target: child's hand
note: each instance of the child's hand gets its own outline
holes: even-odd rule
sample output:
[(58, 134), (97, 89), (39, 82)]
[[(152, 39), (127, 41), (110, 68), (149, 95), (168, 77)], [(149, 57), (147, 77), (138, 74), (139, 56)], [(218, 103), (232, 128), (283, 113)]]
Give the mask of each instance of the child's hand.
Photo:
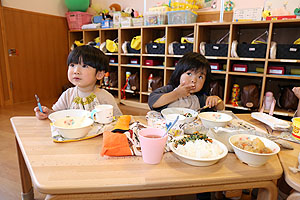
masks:
[(181, 83), (180, 84), (176, 90), (177, 92), (177, 97), (179, 98), (186, 97), (190, 95), (190, 91), (195, 88), (195, 87), (193, 83), (189, 84), (186, 84), (184, 81)]
[[(210, 108), (217, 106), (218, 104), (222, 102), (222, 100), (217, 96), (208, 96), (206, 100), (206, 106), (208, 106)], [(220, 100), (221, 100), (221, 102), (217, 102)]]
[(292, 90), (297, 97), (299, 100), (300, 98), (300, 87), (294, 87)]
[(35, 107), (34, 110), (36, 117), (41, 120), (43, 119), (47, 119), (49, 114), (50, 114), (50, 109), (44, 106), (42, 106), (43, 114), (41, 111), (40, 113), (39, 107)]

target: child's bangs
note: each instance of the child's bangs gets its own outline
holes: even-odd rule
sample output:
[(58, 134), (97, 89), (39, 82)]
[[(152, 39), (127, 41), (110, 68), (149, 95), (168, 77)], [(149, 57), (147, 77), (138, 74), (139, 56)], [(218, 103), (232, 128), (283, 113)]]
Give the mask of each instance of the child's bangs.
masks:
[(72, 63), (76, 64), (80, 64), (82, 63), (90, 66), (94, 68), (96, 68), (96, 63), (95, 56), (92, 56), (91, 53), (84, 51), (75, 51), (78, 49), (76, 49), (72, 52), (71, 52), (68, 58), (67, 64), (70, 65)]

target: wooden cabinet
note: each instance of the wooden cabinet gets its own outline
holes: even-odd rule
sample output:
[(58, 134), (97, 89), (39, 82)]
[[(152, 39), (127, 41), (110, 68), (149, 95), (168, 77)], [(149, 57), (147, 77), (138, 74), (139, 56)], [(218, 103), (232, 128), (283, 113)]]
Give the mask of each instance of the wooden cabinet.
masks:
[[(276, 99), (280, 93), (280, 86), (300, 86), (300, 75), (291, 75), (292, 69), (300, 69), (300, 57), (295, 59), (275, 59), (270, 57), (271, 42), (275, 42), (278, 44), (292, 44), (296, 39), (300, 37), (300, 20), (295, 20), (291, 21), (273, 21), (251, 22), (200, 23), (180, 25), (167, 25), (135, 27), (111, 29), (69, 31), (69, 46), (71, 46), (75, 40), (83, 39), (84, 44), (99, 36), (102, 43), (107, 39), (113, 40), (118, 38), (119, 46), (118, 53), (105, 53), (111, 58), (118, 61), (110, 64), (110, 71), (117, 71), (118, 75), (118, 87), (114, 88), (107, 88), (121, 103), (138, 107), (148, 108), (147, 103), (149, 94), (148, 87), (148, 78), (150, 74), (162, 77), (163, 85), (167, 84), (172, 73), (174, 71), (176, 63), (183, 55), (174, 55), (169, 53), (169, 44), (175, 41), (180, 42), (182, 36), (194, 34), (193, 52), (200, 52), (200, 45), (203, 41), (207, 44), (212, 44), (219, 40), (227, 34), (223, 41), (224, 44), (229, 44), (225, 54), (221, 56), (206, 56), (209, 62), (219, 66), (218, 70), (212, 70), (213, 78), (220, 81), (224, 86), (224, 101), (227, 108), (251, 110), (240, 105), (236, 106), (231, 105), (230, 101), (231, 97), (231, 91), (234, 84), (239, 84), (240, 88), (248, 84), (252, 83), (257, 85), (259, 89), (259, 103), (261, 108), (264, 95), (268, 90), (274, 93)], [(231, 57), (232, 42), (236, 40), (240, 44), (250, 44), (257, 37), (263, 33), (267, 33), (264, 37), (267, 43), (265, 50), (265, 55), (259, 58), (249, 57)], [(123, 53), (121, 46), (125, 41), (131, 41), (132, 38), (141, 34), (141, 51), (138, 53)], [(146, 49), (146, 45), (158, 38), (162, 38), (165, 37), (165, 45), (164, 54), (150, 54)], [(134, 92), (131, 90), (122, 90), (126, 82), (126, 72), (133, 74), (138, 74), (139, 80), (139, 90)], [(267, 68), (271, 66), (279, 67), (283, 66), (286, 74), (280, 75), (269, 74)], [(294, 110), (283, 110), (276, 105), (275, 114), (287, 116), (293, 116)], [(147, 60), (154, 60), (158, 60), (160, 64), (157, 66), (149, 66), (145, 64)], [(246, 66), (248, 71), (243, 72), (241, 71), (237, 72), (233, 68), (237, 66)], [(132, 64), (132, 60), (136, 61)]]

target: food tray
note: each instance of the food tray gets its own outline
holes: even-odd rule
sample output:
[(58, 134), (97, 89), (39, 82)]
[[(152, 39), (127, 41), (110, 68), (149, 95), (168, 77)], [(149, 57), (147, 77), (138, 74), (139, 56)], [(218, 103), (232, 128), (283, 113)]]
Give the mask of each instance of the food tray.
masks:
[(279, 130), (288, 129), (290, 128), (290, 124), (289, 123), (285, 121), (269, 115), (264, 113), (258, 112), (253, 112), (252, 114), (251, 112), (251, 117), (260, 121), (266, 124), (272, 128), (274, 130)]

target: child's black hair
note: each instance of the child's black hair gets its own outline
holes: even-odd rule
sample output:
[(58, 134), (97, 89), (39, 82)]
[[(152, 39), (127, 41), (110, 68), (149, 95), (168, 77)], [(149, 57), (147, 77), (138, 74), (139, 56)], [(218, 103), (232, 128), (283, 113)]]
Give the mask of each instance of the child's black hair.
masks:
[(77, 47), (69, 53), (67, 61), (67, 63), (68, 67), (71, 63), (77, 64), (83, 62), (83, 63), (92, 67), (96, 69), (96, 72), (100, 71), (104, 71), (106, 72), (108, 71), (109, 61), (107, 57), (102, 51), (90, 45), (82, 45), (84, 46), (79, 46)]
[(207, 94), (209, 93), (209, 84), (211, 80), (211, 70), (210, 65), (206, 58), (202, 55), (199, 53), (194, 52), (190, 52), (190, 53), (185, 54), (178, 62), (173, 73), (172, 74), (169, 81), (168, 85), (172, 85), (175, 88), (179, 86), (180, 84), (180, 78), (182, 74), (189, 70), (193, 71), (197, 71), (199, 70), (205, 72), (206, 72), (206, 79), (202, 89), (201, 88), (201, 92), (203, 92)]

